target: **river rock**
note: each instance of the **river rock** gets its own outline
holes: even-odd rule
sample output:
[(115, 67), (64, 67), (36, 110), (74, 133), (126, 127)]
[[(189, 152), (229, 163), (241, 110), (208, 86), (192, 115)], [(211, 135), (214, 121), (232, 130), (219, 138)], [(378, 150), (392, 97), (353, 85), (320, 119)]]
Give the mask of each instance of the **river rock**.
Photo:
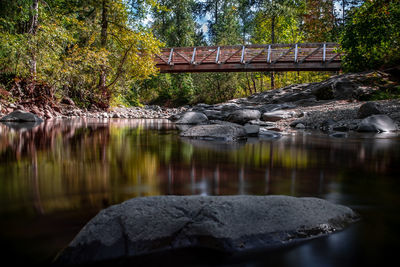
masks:
[(223, 124), (212, 124), (210, 125), (198, 125), (190, 128), (180, 134), (183, 137), (187, 137), (200, 139), (211, 140), (218, 140), (233, 141), (245, 138), (246, 134), (244, 127), (239, 125)]
[(358, 116), (358, 118), (365, 118), (369, 116), (374, 115), (381, 114), (381, 112), (378, 107), (377, 103), (373, 102), (368, 102), (364, 104), (360, 106), (360, 107), (357, 114)]
[(248, 109), (243, 109), (241, 110), (237, 110), (233, 112), (229, 115), (227, 119), (228, 121), (240, 124), (244, 124), (251, 120), (258, 120), (261, 116), (261, 115), (260, 111), (256, 110)]
[(293, 114), (289, 112), (280, 110), (276, 110), (278, 111), (268, 112), (267, 112), (262, 115), (262, 119), (265, 121), (271, 121), (273, 122), (293, 117)]
[(120, 260), (162, 251), (168, 251), (185, 248), (205, 248), (225, 252), (242, 252), (286, 246), (300, 241), (322, 236), (340, 230), (357, 220), (357, 216), (350, 208), (332, 203), (318, 198), (298, 198), (286, 196), (159, 196), (153, 197), (134, 198), (101, 211), (85, 226), (64, 251), (59, 256), (55, 262), (61, 265), (91, 264), (114, 260)]
[(20, 110), (16, 110), (5, 116), (0, 119), (0, 121), (15, 122), (42, 122), (43, 120), (39, 117), (36, 115), (32, 113)]
[(220, 120), (224, 118), (225, 116), (221, 111), (217, 110), (205, 110), (203, 113), (207, 116), (209, 120)]
[(295, 127), (297, 129), (304, 129), (307, 127), (302, 123), (297, 123)]
[(176, 124), (198, 124), (206, 122), (208, 120), (207, 116), (203, 113), (199, 112), (187, 112), (183, 114), (183, 116), (179, 118), (176, 122)]
[(358, 132), (385, 132), (396, 131), (398, 130), (398, 126), (396, 124), (391, 118), (386, 115), (372, 115), (362, 120), (359, 125), (357, 129)]
[(257, 136), (259, 132), (260, 126), (258, 125), (248, 124), (247, 123), (244, 127), (245, 130), (247, 135), (250, 136)]

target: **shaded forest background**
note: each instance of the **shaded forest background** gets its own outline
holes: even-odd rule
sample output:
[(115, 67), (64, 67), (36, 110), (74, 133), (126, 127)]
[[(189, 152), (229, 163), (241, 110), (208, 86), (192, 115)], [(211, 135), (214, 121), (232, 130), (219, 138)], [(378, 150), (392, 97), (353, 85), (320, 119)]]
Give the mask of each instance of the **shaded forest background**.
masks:
[[(201, 102), (214, 103), (296, 83), (318, 82), (336, 73), (318, 72), (296, 72), (276, 73), (268, 72), (230, 73), (160, 74), (154, 66), (153, 56), (162, 47), (251, 44), (322, 42), (340, 42), (346, 55), (343, 65), (345, 71), (359, 71), (382, 68), (398, 65), (400, 56), (400, 1), (391, 0), (255, 0), (60, 0), (0, 0), (0, 97), (12, 102), (19, 85), (23, 84), (25, 90), (43, 93), (50, 91), (58, 100), (68, 96), (81, 108), (95, 107), (105, 109), (110, 106), (125, 105), (158, 104), (168, 106), (176, 106)], [(52, 90), (40, 92), (44, 87)]]

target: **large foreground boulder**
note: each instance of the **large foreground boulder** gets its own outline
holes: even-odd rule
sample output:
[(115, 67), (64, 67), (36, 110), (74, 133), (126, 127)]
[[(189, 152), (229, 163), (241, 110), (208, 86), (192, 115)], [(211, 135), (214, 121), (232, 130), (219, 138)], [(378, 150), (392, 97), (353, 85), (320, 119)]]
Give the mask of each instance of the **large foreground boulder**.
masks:
[(61, 252), (55, 263), (62, 265), (70, 265), (92, 263), (110, 260), (122, 260), (141, 255), (164, 251), (186, 248), (205, 248), (229, 253), (273, 248), (280, 247), (296, 242), (316, 237), (342, 229), (349, 224), (357, 220), (357, 215), (349, 208), (340, 205), (336, 205), (321, 199), (313, 198), (299, 198), (284, 196), (215, 196), (211, 197), (195, 196), (160, 196), (156, 197), (135, 198), (103, 210), (86, 225), (65, 250)]
[(16, 110), (1, 118), (0, 117), (0, 121), (7, 122), (42, 122), (43, 120), (39, 117), (36, 115), (32, 113), (20, 110)]
[(221, 124), (201, 125), (195, 126), (188, 129), (180, 134), (181, 137), (186, 137), (199, 139), (210, 140), (215, 140), (234, 141), (245, 138), (247, 134), (245, 128), (242, 126), (231, 123), (229, 124)]
[(372, 115), (362, 120), (359, 125), (357, 129), (358, 132), (387, 132), (396, 131), (398, 130), (398, 126), (396, 124), (391, 118), (386, 115)]

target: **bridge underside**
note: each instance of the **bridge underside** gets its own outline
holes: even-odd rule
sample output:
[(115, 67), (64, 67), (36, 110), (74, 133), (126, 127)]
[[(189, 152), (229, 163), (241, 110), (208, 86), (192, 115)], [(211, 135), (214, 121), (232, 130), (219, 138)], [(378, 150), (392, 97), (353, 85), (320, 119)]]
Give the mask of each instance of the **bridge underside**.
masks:
[(337, 71), (341, 69), (341, 55), (338, 51), (338, 44), (332, 43), (311, 43), (306, 44), (283, 44), (263, 45), (229, 46), (195, 47), (167, 48), (163, 49), (160, 54), (156, 55), (156, 65), (162, 73), (201, 72), (238, 72), (295, 71)]
[(159, 65), (157, 66), (160, 70), (161, 73), (165, 73), (198, 72), (264, 72), (273, 71), (277, 72), (290, 71), (338, 71), (342, 68), (340, 62), (332, 62), (328, 64), (324, 64), (320, 62), (309, 62), (301, 64), (295, 64), (292, 62), (280, 62), (272, 65), (268, 63), (262, 63), (242, 64), (238, 63), (218, 64), (210, 64), (192, 65), (178, 64), (170, 66), (171, 65)]

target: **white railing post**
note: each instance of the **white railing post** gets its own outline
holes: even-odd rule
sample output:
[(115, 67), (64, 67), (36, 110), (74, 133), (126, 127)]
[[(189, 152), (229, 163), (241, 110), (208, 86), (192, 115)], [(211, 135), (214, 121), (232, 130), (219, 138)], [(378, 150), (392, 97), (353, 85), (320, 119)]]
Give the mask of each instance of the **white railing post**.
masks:
[(194, 64), (195, 62), (196, 48), (197, 47), (194, 47), (191, 61), (191, 64)]
[(326, 60), (326, 43), (324, 43), (323, 46), (323, 62), (327, 61)]
[(298, 45), (296, 42), (295, 49), (294, 62), (297, 63), (298, 53)]
[(171, 49), (168, 61), (168, 65), (171, 65), (172, 58), (173, 54), (173, 50), (174, 50), (172, 47)]
[(242, 50), (241, 61), (240, 61), (242, 65), (244, 62), (245, 50), (245, 46), (242, 46)]
[(267, 63), (271, 63), (271, 45), (269, 45), (268, 48)]
[(215, 62), (217, 65), (219, 63), (220, 49), (220, 47), (217, 48), (217, 53), (216, 57)]

